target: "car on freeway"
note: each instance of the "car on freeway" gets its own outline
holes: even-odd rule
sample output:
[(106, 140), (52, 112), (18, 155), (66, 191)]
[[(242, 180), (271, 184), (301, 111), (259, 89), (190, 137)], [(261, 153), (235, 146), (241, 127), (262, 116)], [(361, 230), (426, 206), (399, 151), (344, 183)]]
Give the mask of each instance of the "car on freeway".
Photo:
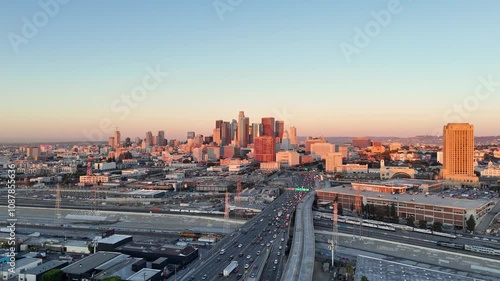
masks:
[(206, 274), (202, 276), (202, 280), (206, 280), (208, 277), (208, 275)]
[(251, 257), (251, 255), (247, 255), (246, 259), (250, 259)]
[(262, 252), (258, 251), (256, 253), (257, 255), (261, 255), (259, 254)]
[(246, 269), (248, 269), (250, 267), (249, 264), (245, 264), (244, 267)]

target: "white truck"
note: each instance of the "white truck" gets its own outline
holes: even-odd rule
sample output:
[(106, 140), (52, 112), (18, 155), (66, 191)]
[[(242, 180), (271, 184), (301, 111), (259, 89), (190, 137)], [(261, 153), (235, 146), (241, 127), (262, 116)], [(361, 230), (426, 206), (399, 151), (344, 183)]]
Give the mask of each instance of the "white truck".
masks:
[(223, 271), (223, 275), (224, 277), (228, 277), (233, 271), (234, 269), (238, 267), (238, 262), (236, 261), (231, 261), (231, 262)]

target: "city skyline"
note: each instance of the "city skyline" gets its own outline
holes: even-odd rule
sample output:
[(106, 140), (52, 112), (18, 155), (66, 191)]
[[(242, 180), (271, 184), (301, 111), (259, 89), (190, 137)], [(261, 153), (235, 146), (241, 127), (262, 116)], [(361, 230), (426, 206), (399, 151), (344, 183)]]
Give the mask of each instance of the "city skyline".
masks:
[[(205, 135), (212, 135), (213, 119), (236, 120), (238, 110), (244, 110), (253, 124), (257, 116), (272, 116), (298, 128), (301, 136), (408, 136), (441, 134), (441, 125), (451, 122), (474, 123), (477, 136), (500, 134), (494, 123), (500, 90), (498, 67), (500, 61), (499, 38), (495, 35), (499, 24), (495, 12), (500, 6), (497, 1), (484, 1), (481, 6), (473, 3), (400, 1), (396, 12), (388, 8), (389, 1), (311, 4), (296, 0), (286, 5), (261, 1), (244, 2), (221, 17), (211, 3), (151, 3), (147, 5), (110, 1), (104, 4), (71, 2), (58, 6), (58, 10), (45, 25), (38, 27), (32, 36), (24, 36), (36, 12), (45, 11), (37, 2), (3, 1), (0, 5), (1, 32), (0, 57), (4, 66), (0, 73), (0, 92), (9, 106), (4, 108), (4, 117), (0, 125), (0, 142), (55, 141), (85, 141), (84, 131), (99, 129), (101, 122), (110, 123), (106, 138), (116, 126), (128, 136), (143, 136), (144, 127), (153, 130), (166, 130), (166, 137), (181, 139), (189, 129)], [(380, 32), (364, 33), (377, 23)], [(148, 91), (131, 100), (140, 87)], [(117, 5), (123, 8), (120, 14), (114, 12)], [(257, 16), (263, 24), (254, 24)]]

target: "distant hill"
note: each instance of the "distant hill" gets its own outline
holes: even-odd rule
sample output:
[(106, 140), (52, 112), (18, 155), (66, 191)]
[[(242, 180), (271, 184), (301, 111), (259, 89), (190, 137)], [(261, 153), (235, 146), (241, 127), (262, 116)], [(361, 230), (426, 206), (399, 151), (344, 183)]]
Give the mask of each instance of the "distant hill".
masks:
[[(430, 145), (440, 145), (444, 142), (441, 136), (427, 136), (423, 136), (407, 137), (406, 138), (398, 137), (380, 137), (366, 136), (373, 141), (379, 141), (383, 143), (398, 142), (402, 143), (404, 145), (429, 144)], [(500, 144), (500, 136), (479, 136), (475, 137), (475, 141), (476, 145), (493, 144)], [(340, 145), (343, 144), (350, 144), (355, 137), (324, 137), (328, 142)], [(306, 138), (302, 136), (297, 138), (299, 142), (305, 142)]]

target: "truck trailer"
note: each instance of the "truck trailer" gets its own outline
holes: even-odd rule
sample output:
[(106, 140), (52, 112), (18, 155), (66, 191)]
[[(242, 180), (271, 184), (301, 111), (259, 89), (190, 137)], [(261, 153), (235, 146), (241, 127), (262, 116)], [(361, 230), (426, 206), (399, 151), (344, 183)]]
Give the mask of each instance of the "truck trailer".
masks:
[(238, 262), (236, 261), (231, 261), (231, 262), (223, 271), (223, 275), (224, 277), (228, 277), (233, 271), (234, 269), (238, 267)]

